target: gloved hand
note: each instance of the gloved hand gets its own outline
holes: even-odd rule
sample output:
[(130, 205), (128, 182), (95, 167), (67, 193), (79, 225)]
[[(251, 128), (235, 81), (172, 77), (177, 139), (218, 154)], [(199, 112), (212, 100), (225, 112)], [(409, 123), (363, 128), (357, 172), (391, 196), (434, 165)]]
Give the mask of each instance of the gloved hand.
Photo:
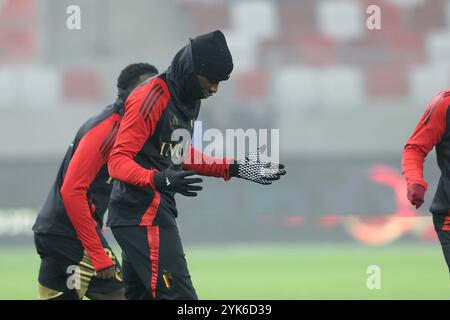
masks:
[(272, 184), (272, 181), (278, 180), (281, 176), (286, 174), (283, 164), (273, 164), (270, 162), (260, 162), (260, 156), (266, 148), (265, 144), (264, 146), (257, 148), (256, 152), (250, 154), (238, 161), (230, 164), (230, 176), (237, 177), (251, 181), (261, 184), (266, 185)]
[(183, 171), (180, 165), (175, 165), (173, 164), (163, 171), (157, 172), (153, 175), (154, 184), (157, 191), (167, 191), (176, 192), (186, 196), (194, 197), (198, 195), (196, 191), (202, 190), (202, 186), (194, 184), (204, 181), (200, 178), (186, 178), (189, 176), (196, 175), (195, 171)]
[(424, 202), (425, 189), (422, 185), (418, 184), (413, 184), (408, 186), (407, 191), (407, 197), (410, 203), (416, 207), (417, 210)]

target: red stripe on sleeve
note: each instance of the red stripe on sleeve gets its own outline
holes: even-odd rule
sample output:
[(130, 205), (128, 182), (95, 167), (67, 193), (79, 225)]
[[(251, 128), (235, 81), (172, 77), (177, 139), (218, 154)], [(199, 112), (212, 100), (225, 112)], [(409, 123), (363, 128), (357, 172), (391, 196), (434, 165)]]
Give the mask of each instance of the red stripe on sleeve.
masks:
[(228, 158), (217, 158), (209, 156), (196, 149), (190, 144), (186, 155), (184, 159), (183, 170), (194, 170), (198, 174), (204, 176), (220, 177), (227, 181), (230, 179), (229, 167), (232, 159)]
[(448, 105), (450, 104), (450, 91), (443, 91), (431, 100), (420, 121), (405, 146), (402, 155), (402, 172), (408, 185), (417, 184), (421, 184), (426, 190), (429, 186), (423, 177), (423, 165), (425, 158), (435, 145), (439, 143), (443, 136), (446, 130), (446, 121)]
[(158, 277), (159, 268), (160, 236), (160, 230), (159, 226), (147, 226), (147, 236), (148, 246), (150, 251), (151, 271), (151, 281), (150, 286), (152, 290), (152, 295), (155, 300), (156, 298), (156, 292)]
[(169, 91), (164, 81), (156, 77), (155, 79), (143, 85), (135, 90), (127, 99), (125, 109), (125, 113), (120, 126), (116, 141), (112, 149), (108, 164), (109, 172), (112, 177), (121, 181), (142, 187), (150, 187), (154, 188), (153, 179), (153, 175), (156, 169), (146, 169), (134, 161), (135, 156), (142, 148), (145, 143), (154, 133), (156, 126), (164, 111), (170, 98)]
[(87, 191), (101, 168), (107, 162), (107, 155), (103, 155), (101, 151), (101, 147), (108, 139), (114, 139), (114, 127), (117, 127), (121, 117), (117, 114), (114, 114), (99, 124), (84, 135), (80, 141), (71, 159), (67, 169), (63, 184), (60, 190), (60, 194), (69, 218), (73, 225), (77, 235), (90, 258), (94, 268), (99, 271), (115, 264), (106, 253), (96, 230), (96, 223), (92, 216), (92, 213), (87, 196)]

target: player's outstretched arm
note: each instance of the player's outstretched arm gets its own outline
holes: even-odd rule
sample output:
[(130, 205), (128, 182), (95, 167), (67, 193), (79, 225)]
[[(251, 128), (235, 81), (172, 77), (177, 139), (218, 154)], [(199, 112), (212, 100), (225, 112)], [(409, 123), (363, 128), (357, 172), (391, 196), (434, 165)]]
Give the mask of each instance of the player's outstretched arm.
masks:
[(266, 185), (271, 184), (274, 180), (279, 180), (282, 175), (286, 174), (283, 164), (273, 164), (269, 162), (262, 162), (260, 157), (267, 147), (263, 146), (259, 148), (253, 153), (238, 161), (228, 158), (217, 158), (211, 157), (197, 150), (190, 144), (183, 166), (184, 170), (193, 170), (198, 174), (204, 176), (220, 177), (227, 181), (232, 177), (235, 177)]
[(230, 164), (234, 161), (229, 158), (218, 158), (209, 156), (203, 153), (195, 148), (190, 144), (185, 155), (183, 165), (183, 169), (186, 170), (195, 171), (198, 175), (222, 178), (227, 181), (231, 178), (230, 173)]
[(412, 135), (408, 140), (404, 147), (402, 157), (402, 172), (407, 184), (407, 197), (411, 204), (418, 208), (423, 204), (425, 192), (428, 188), (428, 184), (423, 177), (423, 164), (426, 156), (441, 139), (445, 132), (446, 126), (447, 109), (450, 102), (450, 96), (446, 93), (441, 93), (434, 98), (429, 104), (420, 121), (416, 127)]

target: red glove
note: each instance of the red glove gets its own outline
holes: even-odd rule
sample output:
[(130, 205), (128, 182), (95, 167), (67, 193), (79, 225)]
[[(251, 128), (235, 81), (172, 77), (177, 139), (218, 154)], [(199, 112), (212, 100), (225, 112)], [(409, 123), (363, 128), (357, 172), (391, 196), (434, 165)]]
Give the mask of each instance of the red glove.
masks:
[(418, 184), (413, 184), (408, 186), (407, 191), (407, 197), (410, 203), (416, 207), (417, 210), (424, 202), (425, 189), (422, 185)]

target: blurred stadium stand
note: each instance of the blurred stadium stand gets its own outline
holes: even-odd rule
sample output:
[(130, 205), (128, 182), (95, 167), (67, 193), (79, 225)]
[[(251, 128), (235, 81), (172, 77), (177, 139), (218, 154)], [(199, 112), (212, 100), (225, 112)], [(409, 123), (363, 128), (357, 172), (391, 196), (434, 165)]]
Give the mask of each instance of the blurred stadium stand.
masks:
[[(328, 185), (340, 186), (338, 178), (332, 181), (320, 174), (324, 167), (336, 170), (335, 159), (348, 160), (350, 164), (343, 170), (350, 175), (353, 163), (360, 161), (367, 166), (374, 162), (387, 162), (398, 171), (402, 147), (415, 125), (427, 102), (439, 91), (450, 86), (450, 0), (340, 0), (248, 0), (244, 1), (220, 0), (209, 1), (201, 0), (134, 0), (130, 2), (115, 0), (39, 0), (0, 0), (0, 102), (2, 134), (0, 138), (0, 176), (12, 179), (20, 174), (30, 187), (22, 204), (10, 196), (21, 191), (22, 184), (0, 193), (1, 204), (6, 207), (39, 206), (56, 172), (57, 163), (64, 153), (79, 125), (88, 117), (115, 99), (115, 81), (120, 70), (129, 63), (144, 61), (154, 64), (161, 70), (165, 69), (178, 49), (186, 43), (188, 38), (215, 29), (221, 29), (225, 32), (234, 58), (235, 69), (229, 82), (221, 84), (219, 95), (205, 102), (200, 117), (206, 128), (280, 128), (281, 156), (290, 163), (290, 174), (279, 188), (294, 197), (304, 193), (311, 181), (305, 179), (302, 161), (328, 160), (312, 167), (312, 182), (326, 189)], [(81, 30), (68, 30), (65, 26), (67, 5), (80, 5), (82, 24)], [(381, 7), (381, 30), (367, 30), (366, 25), (366, 7), (375, 4)], [(369, 207), (369, 200), (366, 204), (367, 213), (390, 212), (395, 203), (391, 201), (387, 207)], [(252, 204), (235, 202), (230, 209), (242, 215)], [(210, 193), (219, 202), (224, 188), (212, 183)], [(22, 173), (24, 167), (32, 168), (35, 164), (44, 168), (39, 174), (32, 170)], [(286, 208), (290, 215), (303, 215), (303, 211), (293, 207)], [(316, 214), (324, 213), (312, 205), (304, 211)], [(353, 214), (364, 206), (356, 205), (345, 210)], [(323, 194), (318, 187), (312, 197), (319, 201)], [(246, 185), (235, 190), (250, 192), (250, 186)], [(436, 169), (429, 166), (430, 176), (436, 177)], [(205, 205), (199, 212), (205, 214), (208, 210)], [(188, 207), (187, 212), (196, 212), (195, 207)], [(345, 201), (338, 198), (338, 207)], [(192, 239), (199, 235), (192, 231)]]
[[(231, 81), (222, 85), (222, 93), (206, 103), (201, 116), (209, 121), (211, 127), (230, 128), (238, 126), (258, 127), (258, 121), (237, 124), (233, 121), (248, 112), (268, 116), (271, 127), (281, 127), (288, 131), (303, 127), (305, 132), (321, 125), (321, 120), (338, 111), (351, 121), (344, 126), (337, 122), (322, 129), (335, 140), (321, 141), (321, 150), (331, 150), (336, 141), (348, 137), (347, 132), (359, 131), (359, 124), (366, 121), (366, 109), (374, 121), (384, 123), (392, 138), (373, 152), (396, 153), (426, 102), (439, 90), (450, 86), (450, 64), (448, 60), (450, 48), (450, 2), (445, 0), (427, 1), (291, 0), (211, 1), (191, 0), (151, 1), (135, 0), (132, 7), (120, 1), (98, 1), (2, 0), (0, 7), (0, 86), (5, 89), (0, 99), (1, 110), (37, 109), (41, 112), (51, 112), (53, 119), (66, 120), (63, 108), (76, 108), (84, 117), (115, 98), (115, 80), (120, 69), (129, 62), (149, 61), (164, 70), (177, 50), (192, 36), (217, 28), (224, 29), (234, 56), (235, 68)], [(315, 155), (317, 140), (309, 138), (297, 146), (285, 137), (282, 143), (284, 153), (296, 155)], [(374, 143), (373, 132), (358, 132), (343, 153), (366, 154), (366, 144)], [(72, 3), (81, 7), (82, 30), (69, 30), (65, 27), (66, 9)], [(380, 5), (382, 15), (382, 30), (366, 29), (366, 7), (371, 4)], [(61, 133), (61, 144), (55, 145), (54, 156), (72, 133)], [(13, 122), (7, 118), (2, 121), (6, 127)], [(223, 112), (224, 108), (231, 116), (222, 118)], [(282, 117), (287, 111), (289, 119)], [(309, 119), (302, 124), (301, 118)]]

